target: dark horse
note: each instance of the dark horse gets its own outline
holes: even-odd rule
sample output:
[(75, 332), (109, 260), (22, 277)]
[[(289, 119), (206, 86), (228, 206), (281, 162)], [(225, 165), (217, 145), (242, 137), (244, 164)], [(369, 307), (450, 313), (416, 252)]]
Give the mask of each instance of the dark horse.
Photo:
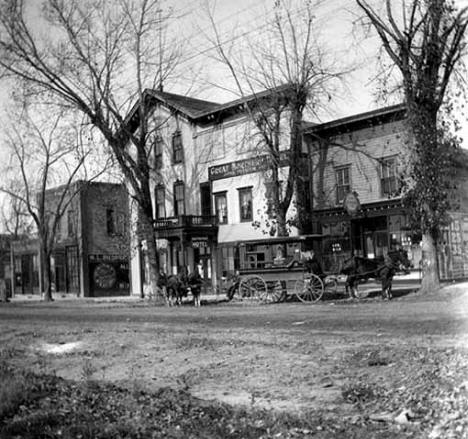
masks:
[(184, 267), (180, 267), (178, 274), (168, 276), (163, 273), (160, 273), (158, 286), (165, 292), (166, 301), (169, 306), (178, 305), (182, 305), (182, 299), (188, 295), (188, 292), (191, 292), (194, 299), (194, 306), (200, 306), (200, 300), (201, 288), (203, 282), (197, 268), (189, 275), (187, 273), (187, 269)]
[(347, 275), (346, 284), (346, 290), (352, 297), (356, 297), (357, 286), (360, 280), (372, 278), (380, 280), (382, 285), (382, 298), (392, 299), (392, 281), (396, 272), (401, 270), (407, 272), (411, 266), (406, 250), (395, 250), (390, 252), (382, 259), (370, 259), (358, 256), (354, 256), (345, 261), (340, 273)]

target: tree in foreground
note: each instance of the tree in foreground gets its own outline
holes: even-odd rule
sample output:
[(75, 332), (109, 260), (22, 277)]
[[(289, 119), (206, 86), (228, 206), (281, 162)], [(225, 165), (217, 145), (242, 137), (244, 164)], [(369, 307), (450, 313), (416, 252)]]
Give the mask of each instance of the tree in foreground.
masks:
[[(266, 32), (250, 39), (245, 37), (245, 45), (239, 45), (237, 35), (226, 42), (222, 37), (214, 18), (214, 9), (207, 9), (213, 34), (211, 39), (217, 49), (218, 59), (229, 71), (240, 97), (253, 96), (245, 105), (253, 129), (253, 142), (258, 154), (267, 154), (270, 163), (265, 182), (267, 205), (265, 211), (267, 219), (262, 227), (266, 226), (270, 235), (287, 236), (290, 224), (301, 230), (304, 220), (310, 213), (311, 206), (307, 159), (303, 152), (302, 134), (304, 113), (315, 114), (317, 109), (330, 98), (333, 82), (342, 75), (331, 61), (317, 34), (318, 25), (315, 13), (322, 1), (303, 1), (294, 3), (281, 0), (275, 3), (272, 19), (266, 16), (266, 21), (260, 28)], [(296, 217), (292, 222), (288, 220), (287, 215), (295, 196)], [(250, 56), (246, 58), (244, 50), (238, 50), (239, 46), (247, 47)]]
[[(21, 0), (2, 0), (0, 7), (0, 65), (3, 75), (11, 79), (24, 81), (35, 96), (66, 108), (81, 112), (107, 143), (129, 187), (129, 191), (141, 213), (138, 230), (140, 240), (146, 242), (151, 288), (157, 292), (158, 266), (150, 183), (149, 138), (151, 134), (146, 119), (149, 103), (144, 97), (144, 89), (158, 87), (173, 73), (178, 57), (178, 46), (165, 38), (164, 26), (172, 13), (164, 11), (161, 0), (65, 0), (44, 0), (39, 18), (33, 2)], [(138, 108), (136, 114), (139, 121), (127, 120), (126, 116), (134, 105)], [(38, 31), (38, 25), (47, 32)]]
[[(10, 198), (11, 203), (22, 216), (26, 213), (34, 224), (39, 242), (40, 258), (43, 282), (42, 287), (45, 301), (52, 301), (52, 282), (51, 259), (60, 222), (65, 212), (74, 199), (80, 188), (75, 182), (80, 178), (90, 181), (102, 173), (87, 176), (85, 162), (91, 152), (90, 145), (83, 144), (79, 126), (75, 124), (71, 127), (68, 121), (61, 116), (36, 121), (24, 111), (11, 122), (7, 134), (6, 147), (10, 157), (9, 162), (3, 165), (3, 177), (0, 190)], [(47, 191), (54, 186), (54, 199), (52, 203)]]
[(422, 234), (423, 266), (423, 278), (421, 288), (425, 292), (439, 286), (439, 274), (437, 260), (437, 243), (440, 236), (442, 225), (446, 225), (450, 184), (447, 180), (451, 159), (451, 154), (456, 146), (456, 142), (449, 132), (447, 123), (443, 121), (442, 114), (450, 87), (456, 80), (462, 66), (462, 57), (466, 52), (467, 45), (465, 35), (468, 24), (468, 8), (457, 10), (452, 0), (413, 0), (406, 2), (385, 1), (385, 13), (380, 12), (364, 0), (356, 0), (368, 20), (379, 36), (383, 49), (399, 72), (401, 80), (399, 89), (403, 94), (407, 109), (407, 122), (412, 141), (409, 147), (409, 165), (407, 173), (404, 177), (406, 182), (406, 192), (405, 197), (413, 218)]

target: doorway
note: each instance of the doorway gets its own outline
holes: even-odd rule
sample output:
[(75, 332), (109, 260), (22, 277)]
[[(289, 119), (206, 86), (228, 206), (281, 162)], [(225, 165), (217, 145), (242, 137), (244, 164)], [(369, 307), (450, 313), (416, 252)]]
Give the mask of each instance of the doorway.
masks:
[(351, 221), (352, 239), (354, 254), (372, 259), (382, 257), (388, 250), (388, 233), (387, 216), (380, 216), (378, 217), (368, 218)]

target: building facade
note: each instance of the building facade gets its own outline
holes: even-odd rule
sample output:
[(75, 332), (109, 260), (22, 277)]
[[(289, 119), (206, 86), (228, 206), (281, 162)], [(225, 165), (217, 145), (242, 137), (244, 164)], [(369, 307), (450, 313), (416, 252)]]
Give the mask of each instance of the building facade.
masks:
[[(53, 289), (55, 293), (70, 294), (83, 297), (118, 296), (130, 294), (129, 264), (130, 252), (128, 225), (128, 197), (124, 185), (107, 183), (78, 181), (69, 188), (67, 195), (70, 199), (57, 225), (52, 256), (52, 267)], [(39, 294), (41, 289), (39, 245), (38, 240), (17, 241), (13, 245), (13, 257), (15, 269), (15, 294)], [(63, 192), (63, 186), (46, 190), (46, 211), (53, 212)]]
[[(310, 150), (313, 169), (314, 231), (322, 235), (322, 254), (325, 270), (336, 273), (344, 260), (353, 254), (371, 258), (381, 257), (389, 250), (400, 248), (407, 250), (414, 267), (420, 267), (422, 257), (420, 244), (421, 236), (410, 224), (408, 210), (402, 203), (399, 177), (405, 168), (410, 139), (405, 128), (405, 107), (398, 105), (310, 127), (306, 130), (304, 138)], [(468, 277), (468, 229), (467, 168), (460, 159), (460, 165), (453, 172), (453, 196), (457, 198), (456, 209), (450, 213), (452, 221), (444, 230), (444, 237), (440, 245), (439, 266), (441, 279)]]
[[(149, 91), (154, 101), (152, 112), (148, 116), (148, 122), (154, 133), (149, 146), (154, 152), (151, 165), (153, 169), (152, 188), (156, 235), (160, 267), (165, 273), (177, 273), (181, 266), (186, 266), (190, 272), (197, 264), (207, 284), (216, 284), (217, 279), (228, 272), (234, 272), (239, 265), (238, 246), (239, 242), (265, 238), (265, 212), (268, 201), (265, 183), (268, 178), (268, 153), (262, 146), (246, 105), (263, 98), (268, 98), (268, 93), (246, 97), (223, 105), (158, 91)], [(132, 273), (143, 273), (140, 279), (132, 275), (132, 294), (142, 294), (145, 277), (144, 247), (134, 241), (131, 247), (137, 249), (132, 260)], [(279, 172), (286, 175), (288, 166), (283, 166)], [(287, 136), (287, 125), (282, 135)], [(293, 207), (289, 215), (294, 216)], [(298, 232), (292, 228), (292, 235)]]

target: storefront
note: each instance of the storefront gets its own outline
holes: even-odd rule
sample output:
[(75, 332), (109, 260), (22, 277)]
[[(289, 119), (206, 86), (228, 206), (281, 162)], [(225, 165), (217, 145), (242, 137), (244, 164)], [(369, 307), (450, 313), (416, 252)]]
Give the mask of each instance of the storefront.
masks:
[(324, 270), (331, 273), (337, 273), (342, 265), (343, 261), (353, 255), (361, 256), (373, 259), (381, 257), (390, 250), (401, 248), (407, 250), (410, 259), (415, 267), (419, 266), (421, 255), (419, 243), (421, 238), (410, 229), (407, 214), (399, 199), (398, 200), (371, 203), (360, 205), (354, 212), (344, 207), (324, 210), (314, 212), (315, 218), (315, 230), (323, 235), (322, 248), (322, 254)]

